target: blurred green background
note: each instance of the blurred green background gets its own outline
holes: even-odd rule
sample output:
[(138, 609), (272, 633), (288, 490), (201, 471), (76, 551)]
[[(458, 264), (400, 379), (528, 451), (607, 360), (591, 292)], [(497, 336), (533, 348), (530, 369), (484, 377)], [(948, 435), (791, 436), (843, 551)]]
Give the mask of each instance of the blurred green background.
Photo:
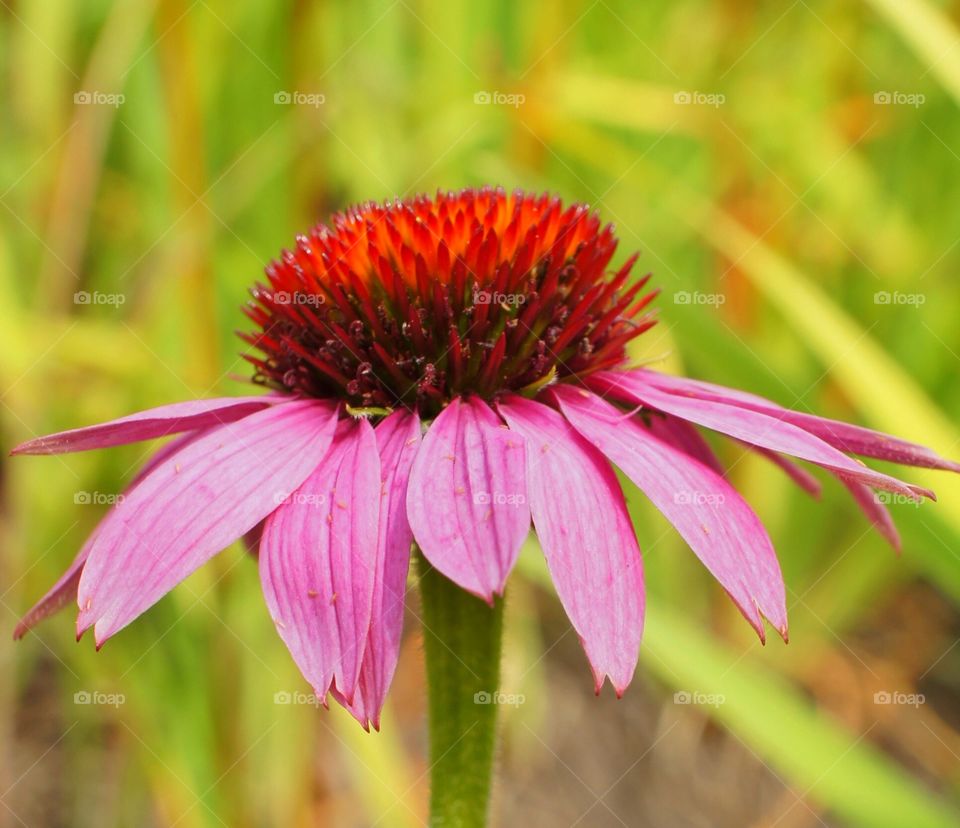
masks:
[[(668, 369), (763, 393), (789, 406), (862, 422), (960, 456), (959, 382), (960, 10), (957, 3), (907, 0), (505, 2), (402, 0), (348, 3), (0, 0), (0, 295), (0, 420), (5, 448), (33, 436), (185, 398), (247, 392), (236, 329), (246, 289), (295, 233), (353, 201), (488, 183), (553, 192), (590, 203), (619, 228), (621, 260), (636, 248), (662, 288), (660, 325), (644, 336), (635, 355)], [(531, 549), (510, 588), (504, 690), (526, 700), (506, 710), (494, 811), (499, 825), (682, 826), (950, 826), (960, 822), (960, 481), (944, 474), (904, 473), (938, 490), (940, 504), (894, 505), (905, 551), (896, 559), (832, 480), (817, 504), (764, 462), (727, 443), (718, 450), (777, 544), (787, 580), (792, 643), (762, 646), (675, 534), (641, 497), (629, 495), (649, 574), (649, 618), (637, 677), (623, 701), (594, 697), (586, 662)], [(255, 567), (238, 547), (226, 551), (96, 654), (89, 640), (74, 646), (71, 612), (50, 621), (17, 646), (0, 635), (0, 826), (410, 826), (423, 824), (427, 794), (421, 642), (410, 623), (382, 734), (368, 736), (340, 712), (316, 711), (264, 608)], [(95, 503), (120, 491), (149, 446), (61, 457), (0, 459), (0, 619), (7, 631), (64, 568), (106, 507)]]

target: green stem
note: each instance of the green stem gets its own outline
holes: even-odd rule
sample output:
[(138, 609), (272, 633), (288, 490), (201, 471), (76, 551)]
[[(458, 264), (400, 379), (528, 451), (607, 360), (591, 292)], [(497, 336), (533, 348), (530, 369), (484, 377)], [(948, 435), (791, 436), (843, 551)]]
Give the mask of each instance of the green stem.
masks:
[(498, 690), (503, 600), (498, 598), (492, 607), (461, 589), (431, 567), (417, 550), (424, 625), (424, 644), (428, 686), (431, 782), (430, 825), (434, 828), (482, 828), (487, 824), (495, 744), (497, 707), (493, 698)]

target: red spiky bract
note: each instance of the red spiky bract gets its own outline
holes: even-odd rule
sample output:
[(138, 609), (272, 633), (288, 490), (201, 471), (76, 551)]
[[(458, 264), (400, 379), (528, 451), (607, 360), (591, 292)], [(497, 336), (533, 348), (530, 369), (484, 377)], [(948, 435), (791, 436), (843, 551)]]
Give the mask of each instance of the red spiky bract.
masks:
[(484, 188), (353, 207), (297, 238), (296, 246), (266, 268), (267, 284), (257, 284), (245, 312), (260, 330), (240, 335), (262, 354), (245, 356), (256, 368), (255, 381), (286, 393), (341, 399), (356, 407), (407, 407), (431, 417), (454, 396), (473, 393), (489, 400), (506, 391), (523, 392), (547, 383), (612, 367), (626, 360), (625, 344), (655, 324), (652, 314), (643, 312), (657, 291), (643, 292), (650, 275), (629, 284), (635, 255), (615, 272), (607, 270), (618, 243), (612, 228), (585, 204), (564, 205), (558, 198)]

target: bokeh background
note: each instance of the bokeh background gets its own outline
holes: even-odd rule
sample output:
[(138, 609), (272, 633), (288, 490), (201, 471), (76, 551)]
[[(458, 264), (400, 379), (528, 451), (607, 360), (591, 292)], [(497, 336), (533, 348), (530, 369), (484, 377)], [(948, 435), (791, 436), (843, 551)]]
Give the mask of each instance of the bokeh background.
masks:
[[(721, 0), (466, 2), (455, 0), (377, 0), (343, 3), (189, 0), (0, 0), (0, 442), (5, 450), (29, 437), (184, 398), (246, 392), (247, 369), (238, 357), (246, 289), (295, 233), (353, 201), (488, 183), (554, 192), (591, 203), (620, 230), (622, 259), (636, 248), (662, 288), (660, 325), (645, 336), (634, 354), (661, 367), (763, 393), (786, 405), (862, 422), (960, 456), (960, 251), (957, 200), (960, 195), (960, 5), (944, 0)], [(960, 481), (944, 474), (908, 473), (940, 494), (940, 504), (892, 505), (905, 538), (902, 558), (891, 553), (832, 480), (817, 504), (764, 462), (727, 443), (718, 447), (734, 481), (759, 511), (779, 549), (789, 589), (792, 643), (762, 646), (661, 516), (632, 492), (630, 499), (648, 570), (650, 612), (637, 677), (624, 700), (594, 696), (587, 666), (531, 547), (510, 586), (503, 690), (524, 700), (506, 708), (494, 809), (499, 826), (954, 826), (960, 824)], [(427, 796), (421, 644), (411, 622), (381, 735), (367, 735), (338, 710), (316, 711), (262, 604), (255, 565), (238, 546), (226, 551), (97, 653), (89, 640), (73, 644), (73, 618), (65, 612), (15, 646), (8, 638), (17, 619), (60, 573), (150, 447), (0, 462), (0, 826), (413, 826), (423, 824)]]

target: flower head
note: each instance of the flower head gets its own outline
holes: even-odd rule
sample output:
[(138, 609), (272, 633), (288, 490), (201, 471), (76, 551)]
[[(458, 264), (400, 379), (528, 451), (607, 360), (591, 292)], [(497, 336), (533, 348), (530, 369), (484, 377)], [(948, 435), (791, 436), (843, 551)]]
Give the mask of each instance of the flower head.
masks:
[(839, 480), (886, 539), (898, 547), (896, 530), (875, 488), (915, 500), (933, 493), (864, 466), (853, 454), (909, 465), (960, 471), (960, 466), (920, 446), (860, 427), (789, 410), (759, 396), (627, 365), (625, 343), (653, 325), (645, 279), (631, 280), (632, 258), (616, 271), (608, 269), (617, 243), (612, 230), (584, 205), (564, 206), (558, 199), (484, 189), (354, 208), (317, 228), (271, 266), (246, 311), (257, 330), (242, 336), (257, 352), (248, 356), (265, 395), (175, 403), (98, 425), (30, 440), (14, 452), (51, 455), (179, 434), (157, 452), (91, 536), (66, 573), (19, 625), (17, 636), (75, 596), (79, 607), (78, 635), (93, 626), (98, 647), (221, 549), (245, 535), (257, 551), (264, 595), (280, 635), (318, 696), (334, 695), (364, 724), (376, 725), (398, 658), (410, 548), (415, 540), (429, 564), (464, 589), (490, 602), (502, 592), (532, 522), (561, 600), (590, 660), (598, 693), (607, 676), (622, 694), (636, 666), (644, 616), (642, 557), (613, 466), (618, 467), (663, 512), (763, 639), (765, 618), (786, 639), (785, 587), (772, 544), (757, 516), (730, 483), (699, 428), (721, 432), (774, 462), (811, 494), (820, 490), (817, 480), (790, 457), (821, 467)]
[(358, 207), (334, 216), (330, 226), (320, 225), (266, 269), (268, 284), (258, 286), (246, 311), (260, 331), (243, 335), (263, 356), (247, 356), (256, 369), (255, 380), (281, 392), (340, 399), (356, 407), (404, 407), (430, 417), (460, 395), (472, 394), (489, 401), (509, 391), (522, 393), (548, 383), (618, 365), (625, 359), (624, 344), (653, 325), (653, 318), (641, 314), (656, 293), (641, 293), (650, 276), (628, 285), (635, 255), (613, 274), (606, 271), (618, 243), (611, 228), (584, 205), (564, 206), (558, 198), (482, 189)]

